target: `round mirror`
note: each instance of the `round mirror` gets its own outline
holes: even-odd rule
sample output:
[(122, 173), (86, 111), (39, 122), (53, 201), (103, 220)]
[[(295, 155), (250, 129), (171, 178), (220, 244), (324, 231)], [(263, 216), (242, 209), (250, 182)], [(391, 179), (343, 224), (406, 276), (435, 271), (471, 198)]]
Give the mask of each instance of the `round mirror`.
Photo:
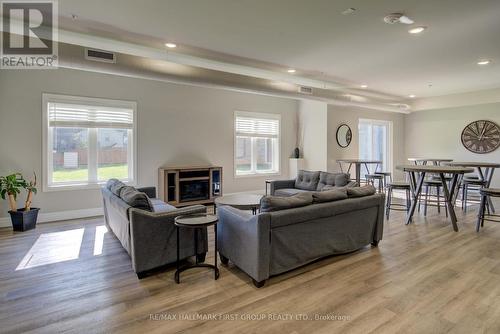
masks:
[(351, 142), (352, 138), (352, 132), (349, 126), (345, 124), (341, 124), (337, 129), (336, 135), (336, 139), (339, 146), (343, 148), (348, 147)]

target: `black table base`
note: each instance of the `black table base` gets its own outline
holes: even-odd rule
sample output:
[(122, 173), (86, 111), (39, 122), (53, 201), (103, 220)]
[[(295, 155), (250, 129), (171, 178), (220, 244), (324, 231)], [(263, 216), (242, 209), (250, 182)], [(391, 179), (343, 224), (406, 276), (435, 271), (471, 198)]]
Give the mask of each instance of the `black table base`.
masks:
[[(177, 243), (177, 252), (176, 271), (174, 275), (175, 282), (178, 284), (180, 283), (180, 273), (189, 269), (196, 268), (209, 268), (214, 270), (214, 280), (218, 279), (220, 274), (217, 265), (217, 224), (214, 224), (215, 251), (214, 258), (214, 265), (205, 263), (199, 263), (198, 256), (195, 256), (196, 260), (195, 264), (190, 264), (180, 267), (180, 241), (179, 232), (180, 226), (176, 225)], [(198, 231), (199, 227), (194, 228), (195, 248), (195, 254), (198, 255)]]

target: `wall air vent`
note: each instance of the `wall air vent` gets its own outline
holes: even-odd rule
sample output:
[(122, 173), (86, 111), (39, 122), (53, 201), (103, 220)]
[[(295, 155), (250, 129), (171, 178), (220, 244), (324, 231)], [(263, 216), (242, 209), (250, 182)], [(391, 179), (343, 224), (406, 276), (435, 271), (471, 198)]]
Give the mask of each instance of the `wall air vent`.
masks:
[(111, 63), (116, 63), (116, 54), (108, 51), (105, 51), (93, 49), (87, 49), (86, 47), (85, 52), (85, 59), (89, 60), (96, 61)]
[(313, 88), (304, 86), (299, 86), (298, 91), (299, 93), (303, 94), (312, 95), (313, 93)]

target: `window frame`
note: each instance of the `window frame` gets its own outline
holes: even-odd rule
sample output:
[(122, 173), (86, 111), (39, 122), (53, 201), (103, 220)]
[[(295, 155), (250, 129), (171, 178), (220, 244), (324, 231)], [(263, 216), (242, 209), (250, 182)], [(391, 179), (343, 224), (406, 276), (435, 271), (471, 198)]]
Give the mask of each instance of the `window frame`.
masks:
[[(281, 114), (272, 113), (254, 112), (234, 110), (233, 125), (233, 174), (235, 178), (263, 177), (264, 176), (277, 176), (281, 175), (281, 132)], [(237, 157), (237, 136), (236, 121), (238, 117), (241, 117), (278, 120), (278, 134), (276, 138), (276, 152), (273, 154), (276, 161), (272, 163), (276, 166), (276, 169), (268, 172), (260, 172), (252, 168), (251, 172), (243, 174), (238, 174), (236, 161)], [(251, 156), (251, 165), (257, 164), (254, 160), (256, 148), (255, 141), (257, 137), (248, 136), (251, 138), (251, 146), (250, 150)]]
[[(49, 181), (53, 171), (53, 159), (49, 145), (52, 145), (52, 129), (49, 125), (48, 103), (51, 102), (83, 104), (98, 106), (128, 108), (132, 109), (133, 115), (133, 124), (132, 129), (129, 129), (128, 137), (127, 157), (129, 169), (129, 179), (123, 182), (129, 185), (136, 186), (137, 177), (137, 102), (133, 101), (108, 99), (57, 94), (46, 93), (42, 93), (42, 191), (47, 192), (71, 190), (98, 189), (107, 182), (106, 181), (90, 180), (79, 182), (59, 184), (51, 184)], [(91, 174), (91, 170), (95, 169), (96, 178), (98, 177), (97, 172), (98, 164), (96, 156), (92, 156), (98, 153), (98, 139), (97, 128), (88, 128), (89, 155), (88, 158), (92, 165), (89, 162), (89, 179)], [(95, 145), (95, 152), (89, 148)]]
[[(394, 166), (393, 163), (393, 121), (389, 120), (358, 118), (358, 158), (360, 155), (361, 151), (359, 147), (360, 143), (359, 138), (359, 126), (363, 123), (367, 123), (371, 125), (371, 126), (376, 125), (387, 126), (387, 141), (386, 145), (387, 157), (387, 162), (388, 166), (383, 166), (384, 170), (379, 171), (388, 171), (393, 173)], [(373, 139), (373, 133), (372, 136)]]

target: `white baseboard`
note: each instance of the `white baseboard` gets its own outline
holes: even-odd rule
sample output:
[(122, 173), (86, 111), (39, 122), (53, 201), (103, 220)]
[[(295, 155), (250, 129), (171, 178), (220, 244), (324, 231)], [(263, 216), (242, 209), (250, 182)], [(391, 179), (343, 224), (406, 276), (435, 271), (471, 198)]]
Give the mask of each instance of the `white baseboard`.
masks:
[[(39, 212), (37, 223), (53, 222), (56, 221), (67, 220), (83, 218), (99, 216), (103, 215), (103, 211), (102, 206), (98, 208), (92, 208), (86, 209), (72, 210), (53, 212), (49, 212), (45, 213), (43, 212)], [(11, 222), (10, 217), (0, 217), (0, 227), (11, 227)]]

